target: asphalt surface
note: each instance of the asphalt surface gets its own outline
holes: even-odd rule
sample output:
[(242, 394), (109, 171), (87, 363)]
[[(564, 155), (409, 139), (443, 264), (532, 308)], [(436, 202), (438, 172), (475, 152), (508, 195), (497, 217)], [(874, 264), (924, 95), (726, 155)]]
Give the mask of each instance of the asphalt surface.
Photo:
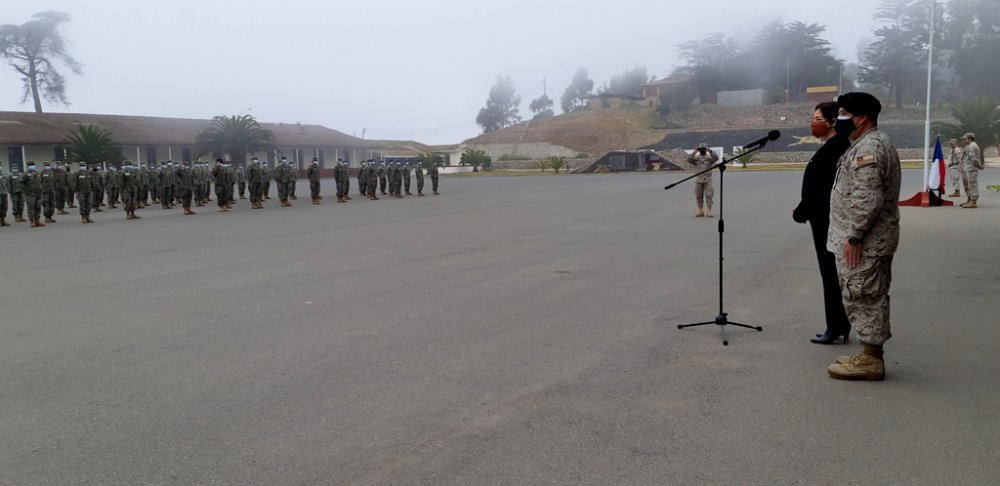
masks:
[[(887, 381), (878, 383), (839, 382), (825, 376), (836, 355), (854, 353), (859, 345), (818, 346), (807, 339), (823, 329), (820, 281), (808, 228), (791, 221), (802, 172), (729, 173), (726, 177), (726, 309), (733, 321), (763, 326), (763, 332), (729, 327), (729, 346), (721, 345), (718, 325), (679, 330), (677, 324), (714, 319), (718, 311), (718, 220), (695, 219), (691, 185), (664, 192), (678, 173), (528, 177), (443, 177), (442, 196), (334, 204), (330, 181), (324, 181), (325, 204), (316, 207), (300, 196), (294, 207), (250, 210), (244, 200), (231, 214), (200, 207), (195, 217), (156, 208), (141, 210), (141, 221), (126, 221), (120, 209), (95, 214), (96, 224), (82, 225), (74, 214), (40, 230), (21, 223), (0, 232), (0, 484), (13, 485), (601, 484), (837, 484), (997, 484), (1000, 479), (1000, 331), (997, 301), (1000, 296), (1000, 195), (984, 187), (1000, 182), (1000, 171), (984, 171), (979, 210), (902, 208), (902, 238), (891, 290), (894, 337), (886, 344)], [(920, 186), (918, 171), (904, 171), (904, 196)]]

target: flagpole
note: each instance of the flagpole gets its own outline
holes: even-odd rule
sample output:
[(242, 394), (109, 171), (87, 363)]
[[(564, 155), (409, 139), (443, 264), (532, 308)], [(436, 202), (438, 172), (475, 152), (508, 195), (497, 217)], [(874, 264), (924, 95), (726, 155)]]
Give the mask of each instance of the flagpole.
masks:
[(929, 177), (928, 172), (929, 168), (930, 134), (931, 89), (932, 85), (932, 72), (934, 37), (934, 31), (936, 12), (936, 1), (931, 1), (931, 11), (928, 54), (927, 83), (925, 126), (924, 168), (923, 187), (925, 191), (929, 189)]

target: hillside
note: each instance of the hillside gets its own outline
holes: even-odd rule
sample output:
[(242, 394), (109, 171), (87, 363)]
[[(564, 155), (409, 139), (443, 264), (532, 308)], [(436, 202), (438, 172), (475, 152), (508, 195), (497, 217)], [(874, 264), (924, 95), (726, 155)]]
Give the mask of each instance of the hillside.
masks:
[[(598, 156), (610, 150), (635, 149), (646, 147), (665, 150), (664, 142), (676, 140), (680, 147), (686, 147), (707, 132), (715, 132), (729, 144), (736, 144), (740, 140), (750, 140), (770, 129), (777, 129), (797, 135), (807, 135), (814, 103), (791, 103), (751, 107), (722, 107), (715, 105), (696, 106), (684, 111), (674, 111), (667, 122), (659, 117), (651, 106), (630, 105), (617, 109), (588, 110), (562, 115), (539, 121), (527, 121), (497, 132), (483, 135), (464, 141), (466, 145), (546, 143), (567, 148), (574, 152)], [(906, 107), (900, 110), (888, 108), (880, 116), (880, 123), (896, 126), (908, 134), (922, 126), (925, 113), (923, 107)], [(951, 118), (949, 107), (934, 107), (932, 111), (932, 120), (946, 120)], [(786, 142), (793, 143), (795, 139), (787, 138)]]

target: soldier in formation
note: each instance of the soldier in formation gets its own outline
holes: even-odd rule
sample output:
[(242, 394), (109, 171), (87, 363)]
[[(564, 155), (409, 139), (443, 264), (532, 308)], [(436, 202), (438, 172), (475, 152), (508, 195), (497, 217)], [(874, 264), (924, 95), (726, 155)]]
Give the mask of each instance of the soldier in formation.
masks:
[(90, 217), (91, 211), (91, 207), (95, 201), (93, 193), (96, 189), (95, 179), (97, 178), (96, 171), (92, 167), (89, 171), (86, 162), (81, 162), (77, 173), (72, 176), (76, 180), (77, 200), (79, 204), (79, 210), (81, 217), (82, 223), (94, 223)]
[(966, 133), (962, 138), (963, 146), (961, 154), (962, 179), (967, 198), (960, 206), (964, 208), (976, 208), (979, 196), (978, 179), (979, 171), (984, 169), (985, 165), (982, 152), (975, 140), (975, 133)]
[(246, 199), (245, 194), (247, 186), (246, 171), (242, 163), (236, 167), (235, 175), (236, 181), (238, 185), (239, 199)]
[(28, 162), (27, 171), (22, 181), (24, 196), (27, 208), (28, 218), (32, 227), (44, 227), (45, 225), (40, 222), (41, 212), (41, 200), (43, 189), (43, 184), (41, 176), (38, 172), (34, 162)]
[(192, 215), (196, 214), (191, 208), (192, 203), (194, 196), (194, 190), (196, 186), (194, 169), (189, 168), (189, 163), (184, 161), (177, 171), (178, 187), (179, 195), (184, 215)]
[(263, 193), (264, 181), (268, 179), (266, 168), (262, 167), (258, 159), (254, 156), (251, 161), (251, 166), (249, 170), (248, 176), (250, 195), (251, 209), (263, 209)]
[(417, 162), (414, 171), (414, 175), (416, 183), (417, 193), (418, 197), (423, 197), (424, 195), (422, 192), (424, 185), (424, 172), (422, 164), (419, 162)]
[(387, 181), (387, 169), (384, 162), (379, 162), (376, 172), (378, 179), (379, 189), (382, 195), (387, 195), (386, 191)]
[(0, 166), (0, 227), (11, 225), (7, 222), (8, 200), (10, 183), (9, 176), (4, 175), (3, 168)]
[(61, 215), (69, 214), (65, 210), (67, 199), (66, 195), (69, 191), (69, 173), (61, 160), (54, 169), (54, 182), (53, 203), (57, 213)]
[(296, 192), (296, 188), (298, 172), (297, 161), (295, 164), (289, 163), (289, 172), (288, 193), (289, 199), (293, 200), (297, 200)]
[(55, 212), (55, 202), (57, 181), (57, 177), (50, 163), (45, 161), (40, 177), (41, 179), (41, 203), (43, 214), (45, 218), (45, 223), (55, 223), (53, 216)]
[(403, 188), (405, 195), (409, 196), (412, 195), (410, 191), (411, 183), (411, 166), (408, 162), (402, 165), (402, 170)]
[(142, 219), (136, 213), (138, 206), (138, 196), (140, 184), (140, 173), (136, 167), (130, 161), (126, 161), (124, 167), (120, 172), (120, 191), (121, 203), (126, 214), (126, 220), (131, 220)]
[[(695, 216), (713, 218), (712, 212), (714, 191), (712, 172), (710, 171), (700, 175), (696, 178), (694, 187), (697, 210)], [(689, 164), (693, 165), (695, 171), (702, 171), (714, 165), (718, 160), (718, 156), (710, 149), (706, 143), (701, 143), (692, 153), (687, 160)]]
[(278, 195), (281, 207), (291, 207), (292, 205), (289, 201), (289, 186), (291, 182), (291, 169), (285, 156), (280, 159), (279, 166), (275, 168), (273, 177), (277, 185)]
[[(307, 178), (309, 182), (311, 201), (312, 199), (312, 204), (316, 205), (320, 204), (320, 190), (321, 170), (319, 166), (319, 162), (317, 158), (313, 158), (311, 165), (307, 170)], [(335, 168), (334, 175), (336, 181), (337, 173)], [(339, 201), (339, 191), (338, 193), (338, 203)], [(338, 185), (338, 192), (339, 190), (339, 183)]]
[(439, 173), (440, 165), (438, 162), (434, 162), (431, 166), (429, 170), (429, 174), (431, 179), (432, 185), (432, 189), (433, 195), (438, 195), (440, 194), (438, 190), (439, 182)]

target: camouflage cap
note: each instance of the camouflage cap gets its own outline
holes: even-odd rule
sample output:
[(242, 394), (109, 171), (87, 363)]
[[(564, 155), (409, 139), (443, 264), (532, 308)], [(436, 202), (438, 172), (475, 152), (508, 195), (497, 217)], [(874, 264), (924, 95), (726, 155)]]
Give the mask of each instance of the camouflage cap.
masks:
[(699, 144), (698, 148), (709, 148), (708, 144), (704, 142), (703, 142)]
[(975, 134), (971, 132), (970, 132), (963, 134), (963, 138), (969, 139), (971, 140), (975, 139)]

